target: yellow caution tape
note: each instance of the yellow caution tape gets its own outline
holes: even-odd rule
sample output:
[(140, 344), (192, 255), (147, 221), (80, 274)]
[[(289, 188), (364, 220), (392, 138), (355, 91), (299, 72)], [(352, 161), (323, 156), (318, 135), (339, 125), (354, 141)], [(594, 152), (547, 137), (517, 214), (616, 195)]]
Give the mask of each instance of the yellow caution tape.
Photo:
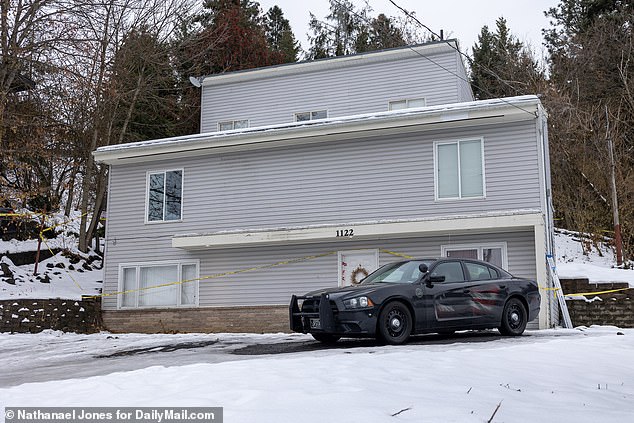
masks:
[[(608, 290), (592, 292), (574, 293), (565, 293), (562, 295), (567, 296), (586, 296), (606, 294), (610, 293), (617, 292), (634, 289), (634, 288), (630, 287), (626, 288), (624, 288)], [(547, 291), (557, 291), (563, 289), (561, 288), (554, 288), (540, 287), (540, 289)]]
[[(40, 236), (40, 238), (47, 248), (51, 254), (51, 258), (55, 256), (51, 248), (44, 238), (41, 231)], [(78, 288), (83, 291), (83, 289), (79, 283), (74, 279), (68, 269), (63, 269), (65, 270), (69, 277)]]
[(634, 288), (630, 287), (626, 288), (623, 288), (610, 290), (593, 292), (576, 293), (572, 294), (563, 294), (566, 296), (588, 296), (605, 294), (610, 293), (617, 292), (634, 289)]
[(385, 249), (381, 249), (378, 251), (385, 253), (396, 256), (401, 257), (408, 259), (414, 259), (414, 257), (412, 256), (400, 253), (399, 253)]
[(270, 264), (262, 265), (234, 271), (230, 271), (212, 275), (180, 281), (172, 282), (136, 289), (86, 296), (88, 295), (81, 296), (84, 298), (92, 298), (105, 297), (135, 292), (139, 292), (164, 287), (177, 285), (197, 281), (214, 279), (227, 276), (243, 273), (271, 268), (279, 266), (301, 262), (336, 254), (336, 251), (330, 251), (330, 252), (287, 260), (282, 261)]
[(80, 219), (88, 214), (89, 213), (85, 213), (79, 216), (62, 222), (51, 226), (46, 228), (41, 232), (44, 232), (49, 231), (60, 226), (64, 226), (76, 220)]
[(28, 217), (39, 216), (43, 216), (46, 214), (42, 213), (35, 213), (31, 212), (29, 213), (0, 213), (0, 217)]
[[(165, 287), (179, 285), (191, 282), (214, 279), (233, 275), (276, 267), (310, 260), (327, 256), (337, 254), (336, 250), (320, 254), (307, 256), (294, 259), (286, 260), (273, 263), (234, 271), (230, 271), (212, 275), (180, 281), (170, 282), (136, 289), (91, 295), (83, 295), (82, 298), (93, 298), (106, 297), (150, 290)], [(381, 249), (382, 252), (396, 256), (411, 259), (414, 257), (408, 255), (395, 252), (389, 250)]]

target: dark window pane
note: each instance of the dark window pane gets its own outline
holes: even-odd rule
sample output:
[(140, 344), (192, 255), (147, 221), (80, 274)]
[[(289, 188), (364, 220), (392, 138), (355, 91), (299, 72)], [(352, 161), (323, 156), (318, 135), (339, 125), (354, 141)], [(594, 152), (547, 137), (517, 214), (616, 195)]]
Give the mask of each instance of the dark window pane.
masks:
[(220, 122), (219, 125), (219, 130), (222, 131), (226, 131), (234, 129), (233, 121), (230, 121), (226, 122)]
[(447, 262), (437, 265), (430, 276), (445, 276), (445, 282), (458, 282), (465, 281), (465, 279), (461, 264), (460, 262)]
[(150, 174), (148, 202), (148, 221), (158, 221), (163, 220), (164, 206), (164, 173), (157, 173), (155, 174)]
[(165, 220), (177, 220), (181, 219), (182, 186), (182, 171), (172, 171), (166, 172), (166, 177)]
[(316, 119), (325, 119), (327, 116), (327, 112), (326, 110), (323, 110), (319, 111), (315, 111), (311, 113), (311, 119), (315, 120)]
[(300, 122), (301, 121), (309, 121), (310, 119), (310, 112), (305, 112), (307, 113), (296, 113), (296, 121)]
[(236, 120), (238, 121), (234, 121), (234, 128), (237, 129), (242, 129), (247, 128), (249, 127), (249, 123), (248, 120)]
[(502, 248), (483, 248), (483, 256), (482, 260), (488, 262), (497, 266), (502, 267)]
[(462, 250), (447, 250), (446, 252), (446, 256), (450, 258), (461, 258), (474, 259), (478, 259), (478, 250), (476, 249), (466, 249)]
[(475, 263), (466, 262), (465, 265), (470, 276), (470, 280), (487, 280), (492, 279), (488, 266), (483, 265)]

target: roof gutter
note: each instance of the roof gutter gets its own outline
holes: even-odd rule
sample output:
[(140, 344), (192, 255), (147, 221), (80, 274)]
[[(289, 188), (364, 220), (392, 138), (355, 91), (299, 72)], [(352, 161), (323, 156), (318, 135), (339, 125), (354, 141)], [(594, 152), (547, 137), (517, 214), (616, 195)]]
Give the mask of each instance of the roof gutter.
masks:
[(317, 121), (293, 123), (202, 134), (102, 147), (92, 153), (96, 161), (108, 164), (123, 163), (162, 159), (176, 154), (180, 156), (198, 154), (204, 149), (206, 154), (213, 151), (224, 152), (230, 150), (234, 151), (244, 148), (265, 148), (327, 141), (339, 137), (344, 134), (349, 138), (361, 137), (371, 133), (378, 135), (391, 132), (398, 128), (399, 133), (434, 129), (447, 126), (467, 126), (477, 124), (535, 119), (538, 115), (540, 101), (535, 95), (518, 97), (462, 103), (403, 110), (325, 119)]

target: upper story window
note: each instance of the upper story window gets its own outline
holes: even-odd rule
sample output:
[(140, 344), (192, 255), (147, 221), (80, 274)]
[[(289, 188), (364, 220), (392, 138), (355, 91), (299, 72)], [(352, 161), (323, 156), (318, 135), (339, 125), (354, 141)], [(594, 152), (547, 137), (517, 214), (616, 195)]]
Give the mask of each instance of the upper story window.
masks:
[(179, 169), (177, 170), (172, 170), (153, 172), (148, 173), (146, 203), (147, 208), (146, 213), (147, 222), (176, 221), (181, 220), (182, 212), (183, 171)]
[(417, 98), (415, 99), (407, 99), (392, 101), (388, 102), (388, 110), (392, 111), (393, 110), (398, 110), (410, 108), (424, 107), (426, 104), (425, 98)]
[(328, 117), (327, 114), (327, 110), (317, 110), (319, 111), (315, 111), (295, 113), (295, 121), (297, 122), (314, 120), (319, 119), (324, 119)]
[(248, 128), (249, 126), (249, 121), (247, 120), (233, 120), (231, 121), (227, 121), (219, 122), (218, 125), (218, 130), (221, 131), (225, 131), (237, 129), (241, 129)]
[(481, 198), (485, 196), (485, 185), (483, 151), (483, 143), (482, 139), (451, 142), (440, 142), (434, 143), (435, 169), (435, 179), (436, 199), (450, 199)]

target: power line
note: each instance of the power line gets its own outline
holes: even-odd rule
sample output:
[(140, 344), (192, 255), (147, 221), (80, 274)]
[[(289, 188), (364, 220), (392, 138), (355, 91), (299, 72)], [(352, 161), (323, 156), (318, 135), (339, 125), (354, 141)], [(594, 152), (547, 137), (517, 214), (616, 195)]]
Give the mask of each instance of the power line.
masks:
[[(472, 85), (491, 96), (491, 97), (531, 115), (536, 117), (536, 113), (525, 109), (502, 98), (495, 96), (487, 89), (475, 84), (473, 84), (466, 78), (456, 73), (437, 62), (427, 56), (422, 54), (410, 45), (405, 46), (416, 54), (433, 64), (466, 83)], [(426, 25), (421, 22), (412, 14), (397, 4), (392, 0), (389, 1), (400, 10), (408, 17), (433, 35), (440, 39), (439, 35), (433, 31)], [(361, 16), (353, 10), (345, 9), (345, 6), (338, 0), (333, 0), (338, 5), (356, 16), (367, 24), (371, 24), (367, 17)], [(468, 61), (470, 59), (468, 56), (460, 51), (457, 47), (448, 42), (445, 42), (448, 46), (458, 52), (460, 56), (466, 57)], [(518, 92), (517, 89), (504, 81), (492, 71), (487, 70), (499, 80)]]
[[(426, 25), (421, 22), (414, 14), (408, 11), (399, 5), (393, 0), (389, 0), (392, 4), (400, 10), (408, 17), (418, 24), (424, 28), (433, 35), (442, 40), (443, 38)], [(476, 65), (487, 72), (494, 77), (499, 81), (505, 85), (512, 89), (517, 93), (521, 93), (518, 89), (507, 82), (498, 75), (492, 70), (486, 66), (478, 63)], [(450, 44), (449, 46), (456, 51), (470, 63), (472, 62), (469, 56), (462, 52), (456, 47)], [(482, 89), (481, 87), (477, 86), (477, 88)], [(487, 94), (491, 94), (489, 91)]]

